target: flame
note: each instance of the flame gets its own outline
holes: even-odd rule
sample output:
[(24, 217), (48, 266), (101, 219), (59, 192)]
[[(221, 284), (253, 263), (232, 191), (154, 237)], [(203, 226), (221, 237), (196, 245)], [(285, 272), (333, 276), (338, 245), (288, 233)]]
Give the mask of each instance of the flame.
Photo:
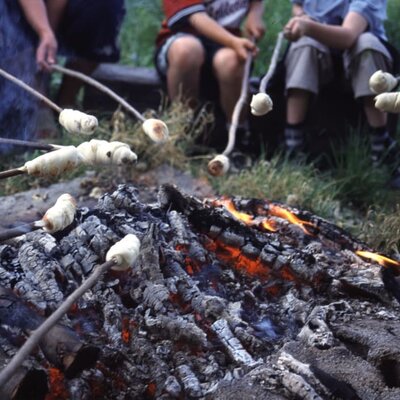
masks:
[(146, 390), (146, 394), (152, 398), (154, 398), (156, 393), (157, 387), (157, 386), (155, 382), (150, 382), (147, 386)]
[(230, 199), (219, 199), (214, 201), (214, 206), (222, 205), (233, 217), (249, 226), (258, 225), (267, 230), (273, 232), (277, 230), (272, 221), (270, 221), (266, 218), (262, 218), (261, 223), (259, 218), (255, 219), (253, 215), (243, 212), (237, 210), (232, 200)]
[(399, 267), (400, 267), (400, 263), (394, 260), (384, 256), (374, 253), (367, 251), (356, 251), (356, 254), (360, 256), (361, 257), (369, 259), (375, 261), (380, 265), (384, 267), (394, 266)]
[(68, 399), (69, 395), (64, 381), (64, 374), (57, 368), (48, 368), (49, 376), (49, 392), (44, 399), (49, 400), (53, 400)]
[(125, 344), (129, 344), (131, 337), (130, 326), (130, 322), (129, 318), (126, 317), (122, 319), (122, 327), (121, 336), (122, 340)]
[(315, 227), (315, 225), (307, 221), (302, 220), (296, 216), (296, 215), (289, 211), (277, 205), (271, 204), (270, 203), (269, 209), (271, 214), (278, 217), (288, 220), (291, 223), (297, 225), (301, 227), (305, 233), (311, 235), (311, 234), (307, 229), (305, 226)]
[(234, 202), (230, 199), (220, 199), (215, 201), (214, 205), (220, 205), (224, 206), (226, 210), (232, 214), (235, 218), (243, 222), (248, 225), (252, 224), (254, 220), (254, 216), (251, 215), (243, 212), (238, 211), (235, 207)]

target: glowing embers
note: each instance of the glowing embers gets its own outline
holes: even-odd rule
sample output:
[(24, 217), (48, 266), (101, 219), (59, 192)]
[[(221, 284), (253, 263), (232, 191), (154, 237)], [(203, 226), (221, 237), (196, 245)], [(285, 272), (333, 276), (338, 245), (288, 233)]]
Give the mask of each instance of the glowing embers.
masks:
[(219, 240), (216, 240), (213, 244), (208, 250), (215, 252), (216, 257), (222, 262), (227, 265), (232, 265), (235, 269), (246, 273), (251, 276), (256, 276), (263, 281), (269, 278), (270, 272), (270, 268), (262, 262), (259, 258), (253, 259), (243, 254), (240, 249), (223, 243)]
[(363, 258), (364, 258), (375, 261), (380, 265), (384, 267), (392, 267), (390, 266), (400, 267), (400, 263), (394, 260), (384, 256), (380, 255), (379, 254), (367, 251), (356, 251), (356, 254)]
[[(256, 216), (237, 210), (234, 203), (231, 199), (218, 199), (213, 202), (214, 206), (222, 205), (230, 214), (247, 225), (252, 226), (258, 226), (268, 231), (273, 232), (277, 232), (277, 225), (275, 221), (267, 217)], [(307, 235), (314, 235), (306, 227), (315, 228), (315, 225), (307, 221), (305, 221), (299, 218), (293, 213), (284, 208), (274, 204), (266, 203), (266, 212), (269, 216), (278, 217), (300, 227)]]

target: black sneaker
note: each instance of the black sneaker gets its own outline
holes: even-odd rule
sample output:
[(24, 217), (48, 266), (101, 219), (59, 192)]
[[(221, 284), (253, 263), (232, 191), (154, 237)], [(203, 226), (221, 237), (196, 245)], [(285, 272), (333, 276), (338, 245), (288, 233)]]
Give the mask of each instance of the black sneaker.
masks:
[(400, 166), (393, 171), (389, 184), (391, 189), (399, 190), (400, 188)]
[(230, 168), (231, 172), (236, 173), (240, 173), (241, 171), (250, 169), (252, 166), (252, 158), (248, 155), (242, 152), (238, 151), (233, 151), (229, 157), (230, 161)]

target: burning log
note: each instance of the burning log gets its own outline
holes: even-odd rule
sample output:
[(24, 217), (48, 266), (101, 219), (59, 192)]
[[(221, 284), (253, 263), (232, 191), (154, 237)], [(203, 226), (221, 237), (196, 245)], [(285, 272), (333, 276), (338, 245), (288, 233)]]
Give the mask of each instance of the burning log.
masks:
[(168, 128), (164, 122), (160, 120), (151, 118), (147, 119), (132, 106), (108, 87), (87, 75), (56, 64), (54, 64), (50, 67), (54, 70), (73, 77), (79, 79), (105, 93), (115, 100), (136, 117), (139, 121), (143, 122), (142, 127), (144, 131), (150, 139), (157, 143), (162, 143), (168, 140), (169, 134)]
[[(46, 373), (42, 367), (26, 361), (25, 365), (18, 368), (12, 378), (3, 385), (0, 389), (0, 398), (6, 400), (14, 400), (27, 398), (31, 398), (35, 400), (43, 400), (48, 392), (47, 377)], [(11, 357), (7, 353), (7, 349), (8, 343), (4, 343), (2, 342), (0, 346), (0, 369), (4, 368), (8, 363)]]
[[(35, 344), (38, 344), (45, 357), (54, 365), (63, 370), (67, 376), (74, 376), (84, 369), (91, 367), (97, 359), (98, 348), (94, 346), (84, 344), (76, 334), (76, 333), (66, 326), (62, 325), (57, 325), (53, 326), (48, 326), (48, 329), (42, 330), (43, 334)], [(35, 312), (26, 305), (10, 290), (0, 286), (0, 320), (2, 325), (14, 328), (18, 328), (23, 332), (28, 333), (35, 332), (45, 319)], [(13, 371), (3, 379), (11, 365), (15, 365), (13, 368), (19, 368), (26, 356), (16, 366), (14, 361), (16, 356), (15, 356), (0, 373), (0, 378), (2, 378), (2, 384), (15, 374)]]
[(8, 73), (2, 69), (0, 69), (0, 75), (11, 81), (42, 101), (59, 114), (59, 122), (69, 133), (92, 134), (99, 124), (96, 117), (84, 113), (77, 110), (65, 109), (64, 110), (45, 96), (28, 85), (19, 79)]
[[(9, 379), (20, 366), (28, 355), (32, 352), (35, 347), (47, 338), (50, 342), (56, 338), (56, 351), (48, 353), (49, 357), (52, 353), (58, 354), (59, 350), (62, 349), (61, 353), (64, 357), (62, 365), (66, 368), (66, 373), (75, 374), (78, 367), (75, 363), (75, 357), (64, 356), (66, 350), (58, 344), (59, 332), (53, 335), (52, 329), (60, 329), (54, 326), (68, 311), (75, 302), (88, 290), (93, 286), (104, 273), (113, 268), (121, 269), (125, 269), (134, 262), (138, 254), (138, 240), (136, 236), (132, 235), (128, 235), (124, 239), (112, 246), (107, 254), (107, 262), (96, 268), (92, 273), (60, 306), (53, 314), (37, 327), (32, 325), (27, 328), (33, 330), (30, 336), (11, 361), (0, 373), (0, 387)], [(92, 363), (93, 357), (89, 358), (87, 353), (83, 359)], [(89, 348), (89, 353), (97, 355), (97, 350), (93, 351), (93, 348)], [(6, 307), (10, 307), (10, 301), (6, 300)], [(72, 348), (76, 350), (76, 343)], [(67, 343), (72, 339), (68, 338)]]

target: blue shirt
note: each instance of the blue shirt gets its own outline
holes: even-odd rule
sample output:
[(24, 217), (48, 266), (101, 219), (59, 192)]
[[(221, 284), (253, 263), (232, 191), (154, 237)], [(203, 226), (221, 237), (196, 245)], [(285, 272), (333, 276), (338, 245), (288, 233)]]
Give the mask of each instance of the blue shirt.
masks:
[(364, 17), (368, 24), (368, 31), (382, 39), (387, 40), (384, 26), (384, 22), (387, 17), (386, 10), (387, 0), (290, 0), (294, 4), (301, 5), (306, 13), (307, 14), (318, 22), (334, 25), (341, 25), (346, 15), (350, 12), (354, 12)]

